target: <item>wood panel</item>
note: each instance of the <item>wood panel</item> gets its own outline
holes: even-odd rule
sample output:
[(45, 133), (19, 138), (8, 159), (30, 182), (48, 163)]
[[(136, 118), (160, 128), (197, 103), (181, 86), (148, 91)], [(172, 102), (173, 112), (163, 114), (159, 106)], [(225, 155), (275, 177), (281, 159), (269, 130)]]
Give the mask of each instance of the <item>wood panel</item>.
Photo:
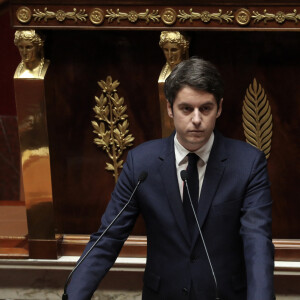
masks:
[[(59, 249), (59, 256), (79, 256), (83, 251), (85, 247), (89, 240), (89, 236), (83, 235), (65, 235), (58, 239)], [(300, 261), (300, 240), (274, 239), (273, 241), (275, 249), (275, 261)], [(120, 253), (120, 257), (147, 257), (147, 240), (145, 236), (131, 236), (125, 243)]]
[[(164, 62), (162, 52), (158, 45), (159, 32), (125, 32), (121, 31), (107, 32), (57, 31), (59, 32), (47, 32), (48, 40), (47, 53), (51, 60), (51, 71), (55, 76), (52, 90), (54, 94), (48, 105), (48, 121), (52, 168), (54, 200), (58, 233), (70, 233), (85, 234), (96, 230), (100, 224), (100, 218), (105, 209), (114, 185), (114, 180), (109, 172), (104, 170), (107, 157), (105, 153), (94, 145), (91, 122), (94, 118), (93, 106), (95, 105), (94, 97), (102, 92), (96, 82), (110, 75), (121, 83), (118, 89), (119, 95), (124, 97), (127, 105), (130, 125), (129, 130), (135, 136), (134, 146), (150, 139), (159, 138), (161, 130), (160, 125), (157, 79)], [(242, 124), (242, 107), (247, 88), (255, 77), (265, 90), (272, 109), (274, 126), (269, 167), (272, 194), (274, 202), (273, 229), (275, 238), (299, 238), (299, 219), (297, 215), (300, 204), (295, 200), (300, 191), (297, 182), (299, 178), (299, 113), (298, 96), (300, 92), (298, 69), (300, 64), (299, 54), (300, 46), (297, 40), (298, 33), (284, 32), (187, 32), (191, 38), (190, 56), (197, 55), (216, 63), (225, 79), (226, 88), (223, 114), (217, 125), (218, 129), (227, 136), (244, 140)], [(143, 235), (145, 230), (138, 225), (133, 234)]]
[[(274, 121), (271, 156), (268, 163), (273, 201), (273, 237), (277, 239), (299, 239), (300, 234), (298, 212), (300, 208), (299, 197), (299, 117), (300, 107), (298, 99), (300, 92), (299, 80), (300, 50), (299, 38), (300, 24), (297, 16), (300, 9), (298, 1), (281, 2), (248, 1), (246, 6), (240, 1), (227, 2), (187, 1), (183, 5), (177, 1), (66, 1), (46, 1), (30, 0), (25, 3), (30, 10), (51, 11), (56, 15), (45, 22), (45, 18), (38, 20), (33, 16), (25, 23), (18, 21), (16, 12), (25, 1), (13, 0), (11, 4), (12, 21), (14, 28), (29, 28), (42, 29), (47, 38), (44, 55), (52, 61), (47, 75), (52, 78), (47, 84), (47, 113), (55, 218), (55, 229), (57, 234), (89, 234), (97, 229), (114, 186), (114, 178), (105, 169), (105, 164), (108, 160), (106, 154), (93, 143), (94, 136), (91, 122), (94, 118), (95, 94), (99, 96), (101, 91), (96, 82), (110, 75), (113, 80), (119, 80), (118, 94), (125, 98), (130, 125), (129, 129), (135, 138), (134, 146), (151, 139), (159, 138), (161, 134), (157, 80), (165, 59), (158, 45), (160, 30), (183, 30), (191, 37), (190, 56), (197, 55), (209, 60), (217, 65), (224, 77), (226, 87), (222, 117), (218, 121), (217, 128), (227, 136), (244, 140), (242, 124), (242, 106), (246, 90), (255, 78), (265, 91), (271, 106)], [(169, 26), (160, 18), (158, 22), (137, 17), (138, 12), (158, 10), (160, 17), (169, 6), (177, 13), (175, 23)], [(123, 19), (105, 17), (100, 25), (93, 24), (89, 18), (94, 7), (101, 8), (105, 15), (109, 15), (109, 9), (122, 11), (127, 15)], [(209, 21), (203, 14), (191, 22), (191, 17), (180, 23), (180, 11), (190, 12), (191, 7), (194, 12), (209, 12)], [(237, 14), (240, 8), (246, 8), (250, 13), (249, 24), (243, 25), (238, 22)], [(86, 10), (86, 20), (77, 20), (62, 15), (70, 11)], [(143, 221), (140, 217), (133, 231), (133, 236), (146, 235)], [(228, 23), (222, 16), (221, 21), (210, 13), (217, 13), (220, 9), (230, 17)], [(297, 257), (291, 252), (285, 253), (286, 244), (280, 248), (280, 257)], [(256, 11), (263, 17), (259, 20), (255, 18)]]
[[(55, 93), (48, 104), (48, 123), (53, 183), (53, 193), (58, 233), (72, 233), (85, 234), (96, 230), (100, 224), (100, 218), (104, 211), (114, 186), (114, 179), (111, 172), (105, 170), (106, 164), (109, 160), (107, 155), (92, 142), (95, 137), (91, 123), (94, 118), (95, 95), (100, 96), (101, 90), (96, 82), (106, 79), (109, 74), (115, 80), (119, 80), (118, 95), (123, 97), (128, 108), (127, 112), (130, 124), (129, 129), (135, 138), (134, 142), (135, 146), (146, 140), (160, 137), (161, 132), (157, 86), (157, 79), (160, 66), (157, 62), (163, 63), (163, 57), (160, 48), (152, 42), (160, 35), (154, 32), (148, 33), (141, 41), (141, 36), (134, 33), (116, 32), (100, 34), (96, 32), (50, 32), (51, 47), (48, 51), (52, 61), (49, 71), (55, 74), (52, 89)], [(135, 234), (144, 234), (143, 230), (136, 229)]]
[[(83, 251), (85, 247), (89, 240), (89, 236), (83, 235), (63, 235), (59, 240), (58, 238), (59, 244), (59, 256), (80, 256)], [(126, 241), (120, 253), (120, 257), (138, 257), (145, 258), (147, 255), (147, 240), (145, 236), (130, 236)]]
[[(6, 1), (2, 1), (2, 4), (0, 1), (0, 29), (1, 41), (0, 72), (1, 84), (0, 95), (1, 99), (0, 104), (0, 115), (16, 115), (16, 109), (14, 100), (14, 96), (13, 75), (19, 61), (19, 56), (18, 51), (14, 44), (14, 30), (10, 26), (10, 17), (9, 12)], [(2, 8), (6, 7), (6, 9)]]
[(25, 259), (29, 258), (28, 243), (27, 238), (25, 237), (21, 237), (13, 236), (15, 237), (9, 236), (0, 236), (0, 259)]
[[(0, 237), (0, 259), (24, 259), (29, 258), (29, 252), (28, 250), (29, 246), (28, 239), (25, 237)], [(58, 257), (65, 256), (80, 256), (89, 240), (89, 235), (57, 235), (56, 239), (57, 243)], [(300, 240), (292, 240), (274, 239), (273, 241), (275, 248), (275, 261), (300, 261)], [(120, 253), (119, 257), (133, 257), (146, 258), (147, 254), (147, 240), (145, 236), (131, 236), (125, 243)], [(37, 242), (37, 247), (42, 247), (46, 245), (42, 241), (39, 245)], [(291, 271), (294, 269), (286, 267), (286, 269), (279, 269), (285, 271)], [(41, 257), (41, 253), (45, 253), (44, 249), (37, 254)]]

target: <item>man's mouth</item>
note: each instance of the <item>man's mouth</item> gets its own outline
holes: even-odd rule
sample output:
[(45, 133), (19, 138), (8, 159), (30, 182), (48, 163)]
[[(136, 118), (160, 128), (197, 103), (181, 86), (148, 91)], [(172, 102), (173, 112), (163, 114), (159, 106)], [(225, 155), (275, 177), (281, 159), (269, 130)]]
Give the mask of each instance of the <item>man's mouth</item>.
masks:
[(204, 136), (203, 135), (204, 132), (199, 130), (190, 130), (192, 131), (188, 131), (188, 135), (196, 137)]

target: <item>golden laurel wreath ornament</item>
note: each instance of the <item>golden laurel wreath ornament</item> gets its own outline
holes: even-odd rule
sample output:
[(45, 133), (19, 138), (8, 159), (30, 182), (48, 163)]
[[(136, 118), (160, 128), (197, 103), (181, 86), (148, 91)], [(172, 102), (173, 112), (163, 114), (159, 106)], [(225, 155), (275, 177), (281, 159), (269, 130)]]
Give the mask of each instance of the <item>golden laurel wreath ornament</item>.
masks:
[(112, 81), (112, 76), (107, 76), (106, 81), (100, 80), (98, 84), (102, 90), (102, 93), (100, 97), (95, 96), (96, 105), (93, 109), (96, 114), (95, 117), (98, 121), (92, 121), (93, 131), (98, 137), (94, 139), (94, 143), (105, 151), (111, 160), (112, 163), (106, 162), (105, 170), (112, 171), (116, 183), (119, 175), (119, 171), (117, 171), (123, 167), (123, 162), (120, 158), (124, 150), (132, 145), (134, 138), (129, 132), (128, 127), (129, 127), (128, 116), (126, 113), (127, 107), (124, 103), (124, 97), (119, 97), (116, 89), (120, 85), (120, 81)]

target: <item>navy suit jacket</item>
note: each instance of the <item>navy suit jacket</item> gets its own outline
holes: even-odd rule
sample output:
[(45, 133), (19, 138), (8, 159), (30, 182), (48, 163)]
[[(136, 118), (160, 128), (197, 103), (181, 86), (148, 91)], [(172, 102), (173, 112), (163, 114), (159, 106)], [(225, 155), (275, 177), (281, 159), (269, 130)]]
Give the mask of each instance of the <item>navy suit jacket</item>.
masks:
[[(74, 300), (90, 299), (100, 281), (113, 264), (132, 229), (140, 212), (145, 220), (147, 236), (147, 260), (144, 277), (143, 300), (179, 300), (183, 299), (206, 300), (215, 300), (215, 284), (199, 233), (196, 229), (192, 238), (189, 234), (181, 200), (176, 172), (173, 134), (169, 138), (150, 141), (143, 144), (130, 151), (123, 169), (106, 210), (102, 218), (102, 224), (98, 232), (92, 235), (85, 252), (103, 231), (127, 202), (141, 172), (146, 170), (148, 178), (140, 185), (132, 201), (122, 215), (74, 274), (68, 289), (69, 299)], [(273, 300), (273, 246), (271, 236), (271, 199), (265, 158), (263, 153), (243, 142), (229, 139), (216, 132), (214, 142), (208, 162), (201, 192), (197, 214), (218, 283), (219, 292), (221, 300)]]

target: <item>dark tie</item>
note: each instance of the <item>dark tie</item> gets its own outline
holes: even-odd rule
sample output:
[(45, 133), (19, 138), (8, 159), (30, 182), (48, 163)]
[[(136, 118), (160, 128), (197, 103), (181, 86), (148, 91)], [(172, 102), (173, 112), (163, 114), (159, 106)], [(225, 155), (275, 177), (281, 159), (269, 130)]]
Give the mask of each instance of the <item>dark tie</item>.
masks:
[[(194, 153), (190, 153), (186, 156), (188, 156), (188, 165), (187, 169), (188, 177), (187, 181), (190, 194), (195, 211), (196, 211), (198, 206), (199, 190), (199, 185), (198, 170), (197, 163), (199, 159), (199, 156)], [(196, 227), (196, 223), (194, 215), (191, 206), (190, 201), (187, 190), (186, 186), (184, 183), (183, 196), (183, 206), (187, 222), (191, 236), (192, 237), (193, 232)]]

